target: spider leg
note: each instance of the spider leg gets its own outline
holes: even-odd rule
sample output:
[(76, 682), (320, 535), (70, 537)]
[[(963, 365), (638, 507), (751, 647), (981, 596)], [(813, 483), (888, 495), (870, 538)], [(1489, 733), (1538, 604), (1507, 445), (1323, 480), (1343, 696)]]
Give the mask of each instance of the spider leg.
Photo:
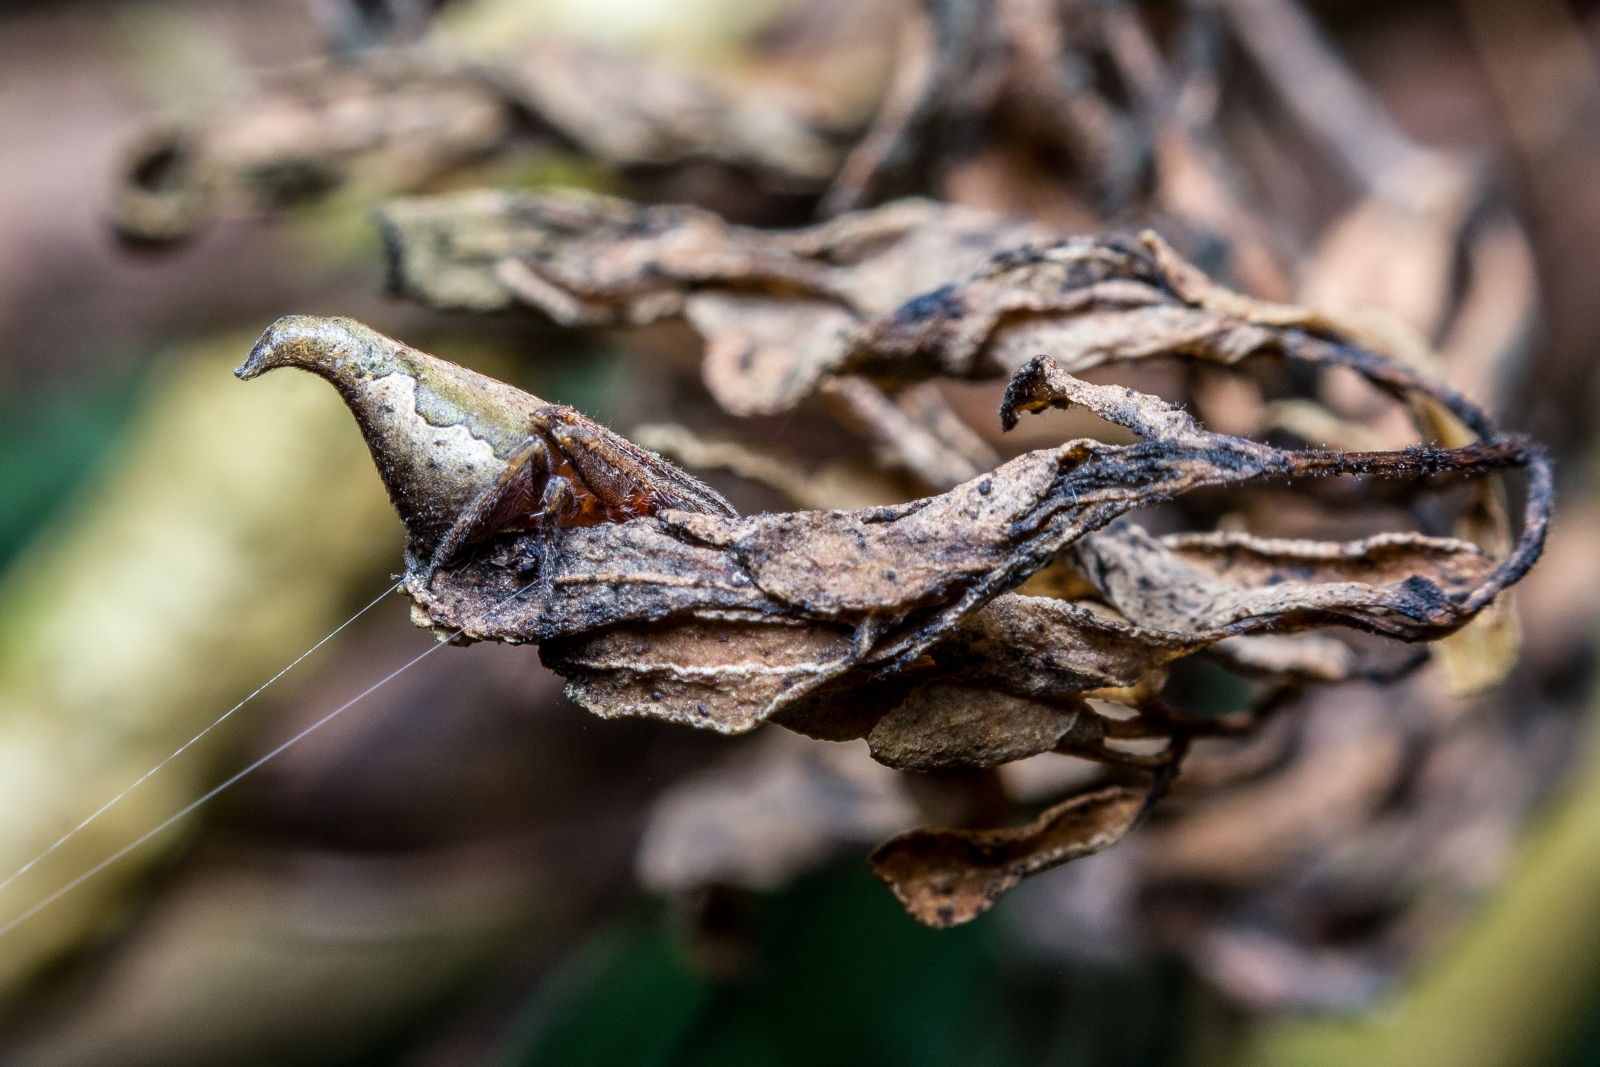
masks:
[(576, 505), (577, 494), (571, 482), (565, 477), (557, 475), (547, 479), (541, 499), (541, 516), (539, 528), (539, 566), (538, 579), (543, 610), (548, 613), (552, 610), (554, 598), (554, 577), (558, 538), (563, 516)]
[(529, 471), (545, 464), (548, 455), (547, 447), (538, 436), (529, 436), (509, 457), (505, 468), (460, 514), (444, 538), (438, 543), (430, 557), (424, 576), (425, 585), (430, 584), (434, 571), (450, 562), (467, 544), (491, 534), (529, 507), (532, 489)]
[(593, 521), (620, 522), (651, 514), (666, 508), (733, 517), (736, 511), (715, 491), (668, 462), (565, 406), (548, 404), (536, 412), (549, 447), (566, 461), (574, 471), (587, 518)]

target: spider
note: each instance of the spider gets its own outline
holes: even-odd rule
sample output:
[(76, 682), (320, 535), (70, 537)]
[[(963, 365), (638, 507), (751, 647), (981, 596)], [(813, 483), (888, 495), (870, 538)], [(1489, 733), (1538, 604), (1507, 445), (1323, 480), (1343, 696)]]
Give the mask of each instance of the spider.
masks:
[[(350, 319), (293, 315), (281, 317), (265, 331), (236, 375), (246, 381), (277, 367), (294, 366), (319, 375), (333, 384), (354, 414), (416, 548), (428, 553), (424, 581), (470, 546), (505, 532), (539, 531), (548, 548), (557, 529), (628, 521), (671, 509), (735, 518), (737, 513), (718, 493), (657, 455), (639, 447), (568, 406), (549, 403), (509, 385), (413, 349)], [(466, 426), (468, 440), (451, 443), (442, 435)]]
[(430, 556), (427, 575), (452, 561), (466, 547), (506, 531), (536, 529), (548, 535), (555, 529), (626, 521), (673, 509), (736, 518), (734, 508), (714, 490), (653, 453), (639, 447), (566, 405), (546, 404), (533, 410), (527, 438), (508, 458), (506, 468), (463, 511)]

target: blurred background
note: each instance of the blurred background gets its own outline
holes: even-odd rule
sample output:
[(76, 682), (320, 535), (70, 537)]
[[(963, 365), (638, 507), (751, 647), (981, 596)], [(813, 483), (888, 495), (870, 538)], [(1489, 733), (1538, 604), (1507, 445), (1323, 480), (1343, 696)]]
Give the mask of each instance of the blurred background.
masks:
[[(265, 325), (283, 313), (339, 314), (582, 411), (622, 432), (678, 424), (707, 439), (756, 441), (814, 473), (808, 492), (850, 506), (946, 488), (843, 434), (813, 405), (781, 418), (734, 418), (700, 384), (700, 340), (682, 323), (631, 330), (563, 330), (533, 314), (433, 310), (391, 295), (375, 206), (401, 193), (558, 186), (711, 209), (741, 224), (789, 228), (912, 193), (1030, 218), (1062, 234), (1156, 228), (1223, 282), (1270, 299), (1384, 309), (1434, 346), (1451, 381), (1556, 456), (1560, 502), (1546, 557), (1518, 590), (1523, 653), (1501, 684), (1465, 697), (1429, 665), (1399, 680), (1313, 687), (1257, 738), (1192, 767), (1159, 815), (1124, 846), (1033, 879), (977, 922), (945, 932), (915, 926), (865, 866), (871, 844), (938, 811), (942, 781), (873, 765), (864, 751), (767, 729), (736, 740), (648, 721), (600, 721), (568, 702), (530, 648), (444, 648), (187, 819), (0, 937), (0, 1063), (20, 1065), (1024, 1064), (1600, 1064), (1600, 767), (1592, 743), (1600, 504), (1592, 474), (1600, 340), (1600, 5), (1564, 0), (421, 0), (0, 0), (0, 878), (9, 875), (392, 584), (404, 538), (349, 415), (321, 382), (284, 374), (242, 387), (230, 375)], [(0, 890), (3, 924), (431, 645), (392, 594), (48, 858)], [(1061, 440), (1060, 424), (1001, 438), (989, 386), (957, 384), (942, 394), (997, 458)], [(995, 780), (1014, 810), (1034, 810), (1082, 771), (1053, 753), (1010, 766)], [(1218, 379), (1141, 370), (1137, 382), (1224, 422), (1240, 403)], [(794, 506), (770, 485), (706, 473), (744, 511)], [(1197, 669), (1179, 679), (1196, 701), (1226, 700), (1234, 678)], [(1394, 428), (1352, 402), (1343, 413), (1385, 443)], [(1241, 507), (1253, 532), (1294, 525)]]

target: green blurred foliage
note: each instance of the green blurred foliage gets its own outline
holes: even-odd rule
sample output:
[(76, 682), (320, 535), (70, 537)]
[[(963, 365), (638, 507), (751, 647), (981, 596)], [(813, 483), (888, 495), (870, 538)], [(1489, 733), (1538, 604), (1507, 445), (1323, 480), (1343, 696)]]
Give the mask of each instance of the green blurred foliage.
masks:
[(1600, 989), (1591, 989), (1589, 995), (1591, 1001), (1581, 1028), (1561, 1055), (1552, 1063), (1550, 1067), (1600, 1067)]

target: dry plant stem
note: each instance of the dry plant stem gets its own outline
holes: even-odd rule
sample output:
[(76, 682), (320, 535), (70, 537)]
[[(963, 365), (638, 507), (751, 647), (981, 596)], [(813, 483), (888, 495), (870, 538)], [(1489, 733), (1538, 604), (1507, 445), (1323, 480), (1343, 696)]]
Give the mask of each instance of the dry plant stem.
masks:
[[(600, 715), (643, 715), (739, 734), (771, 719), (799, 732), (835, 739), (866, 736), (880, 761), (923, 768), (989, 766), (1059, 747), (1118, 765), (1155, 767), (1159, 783), (1179, 759), (1191, 728), (1156, 709), (1136, 726), (1110, 726), (1087, 709), (1082, 696), (1108, 686), (1135, 686), (1169, 660), (1263, 628), (1282, 633), (1339, 623), (1415, 642), (1455, 632), (1532, 564), (1542, 543), (1549, 504), (1549, 467), (1524, 440), (1501, 436), (1467, 401), (1434, 391), (1487, 433), (1462, 448), (1359, 453), (1293, 452), (1202, 430), (1186, 413), (1150, 395), (1079, 381), (1044, 356), (1031, 359), (1014, 378), (1000, 415), (1008, 425), (1022, 412), (1077, 403), (1143, 438), (1121, 447), (1084, 439), (1023, 455), (942, 495), (894, 507), (733, 517), (690, 477), (590, 424), (576, 443), (555, 435), (547, 404), (344, 321), (296, 318), (273, 326), (240, 374), (298, 365), (332, 381), (353, 411), (413, 536), (406, 587), (422, 623), (474, 639), (540, 643), (542, 659), (569, 679), (568, 695)], [(1198, 488), (1273, 479), (1352, 475), (1415, 479), (1488, 473), (1516, 466), (1530, 469), (1529, 505), (1521, 544), (1502, 561), (1463, 541), (1397, 533), (1342, 545), (1223, 534), (1157, 539), (1113, 521), (1130, 510)], [(1019, 876), (1117, 841), (1147, 804), (1106, 801), (1093, 818), (1052, 820), (1006, 838), (1004, 863), (969, 872), (959, 907), (911, 907), (926, 922), (969, 920)], [(571, 466), (542, 475), (595, 498), (593, 507), (571, 508), (529, 490), (510, 511), (488, 508), (532, 439)], [(1072, 564), (1126, 621), (1100, 617), (1078, 605), (1009, 591), (1057, 558)], [(879, 866), (898, 894), (923, 900), (943, 875)], [(1340, 360), (1385, 381), (1411, 380), (1377, 356), (1330, 347)], [(1107, 746), (1118, 734), (1169, 737), (1165, 753), (1144, 759)], [(533, 580), (541, 593), (500, 608), (507, 594)], [(1257, 318), (1294, 318), (1290, 310), (1252, 307)], [(440, 556), (439, 545), (461, 545), (458, 557)]]
[(1285, 300), (1291, 297), (1293, 268), (1286, 251), (1272, 233), (1247, 207), (1237, 178), (1209, 127), (1195, 120), (1213, 116), (1187, 116), (1180, 94), (1137, 8), (1125, 0), (1105, 5), (1100, 16), (1109, 51), (1125, 81), (1134, 92), (1153, 137), (1158, 194), (1163, 205), (1177, 217), (1227, 238), (1233, 271), (1249, 292), (1268, 299)]
[(1042, 0), (924, 0), (907, 12), (890, 90), (869, 132), (849, 155), (820, 207), (826, 217), (911, 193), (936, 191), (941, 165), (949, 160), (952, 144), (977, 125), (1017, 127), (1032, 142), (1070, 158), (1104, 201), (1117, 206), (1128, 198), (1144, 170), (1146, 148), (1133, 123), (1096, 87), (1092, 19), (1082, 10), (1070, 25), (1062, 6)]
[(1383, 106), (1338, 57), (1296, 0), (1221, 0), (1234, 32), (1303, 126), (1315, 133), (1330, 147), (1351, 178), (1366, 190), (1377, 190), (1415, 164), (1421, 152), (1398, 126)]

